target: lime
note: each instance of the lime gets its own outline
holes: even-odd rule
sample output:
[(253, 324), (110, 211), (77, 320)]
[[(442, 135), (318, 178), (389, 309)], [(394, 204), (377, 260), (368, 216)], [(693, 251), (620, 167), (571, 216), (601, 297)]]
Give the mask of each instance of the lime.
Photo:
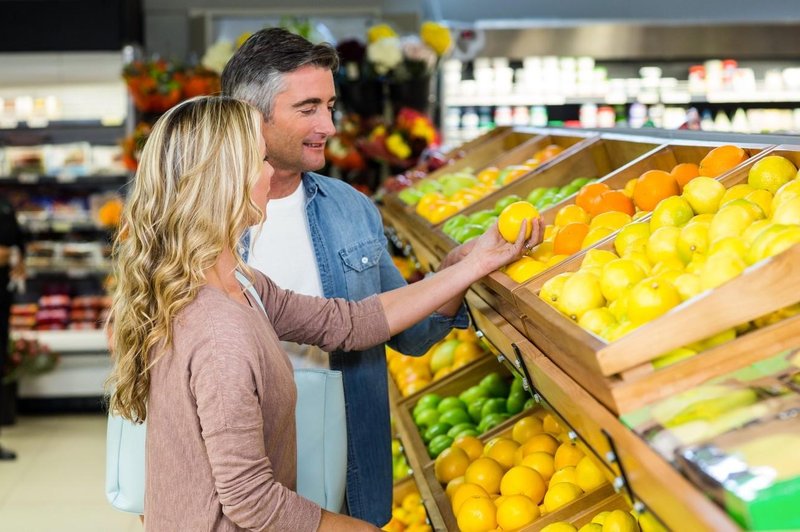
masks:
[(456, 230), (462, 227), (467, 224), (469, 220), (465, 215), (461, 214), (457, 214), (444, 223), (442, 230), (446, 235), (452, 236)]
[(447, 435), (453, 438), (457, 438), (460, 433), (467, 430), (475, 430), (475, 425), (471, 423), (460, 423), (455, 425), (448, 431), (447, 430)]
[(542, 187), (538, 187), (530, 192), (526, 198), (527, 201), (535, 205), (546, 192), (548, 188)]
[(488, 397), (481, 397), (471, 403), (468, 407), (468, 412), (472, 420), (476, 423), (480, 421), (481, 417), (481, 413), (483, 406), (489, 399)]
[(429, 393), (422, 396), (418, 401), (414, 408), (414, 412), (415, 416), (419, 411), (429, 408), (436, 408), (443, 398), (437, 394), (433, 393)]
[(482, 419), (478, 427), (478, 431), (482, 433), (490, 430), (496, 426), (502, 423), (506, 420), (511, 417), (508, 413), (492, 413)]
[(494, 214), (498, 215), (509, 205), (516, 202), (523, 201), (521, 197), (515, 194), (511, 194), (500, 199), (495, 203), (494, 210)]
[(440, 415), (439, 422), (449, 423), (452, 427), (453, 426), (463, 423), (467, 423), (471, 421), (471, 417), (466, 411), (459, 408), (455, 408), (445, 412)]
[(419, 427), (427, 428), (432, 425), (437, 423), (439, 421), (440, 413), (434, 408), (430, 408), (420, 411), (414, 418), (415, 424)]
[(512, 392), (509, 396), (506, 402), (506, 410), (509, 414), (514, 415), (518, 414), (523, 410), (525, 402), (528, 398), (527, 394), (523, 391), (519, 391), (517, 392)]
[(509, 384), (497, 373), (493, 372), (484, 377), (481, 381), (479, 385), (488, 391), (491, 397), (507, 397), (509, 390)]
[(432, 439), (428, 445), (428, 452), (431, 457), (434, 458), (438, 457), (439, 454), (451, 446), (454, 440), (445, 434), (442, 434)]
[(516, 375), (512, 381), (509, 394), (512, 394), (516, 392), (524, 392), (523, 380), (520, 376)]
[(431, 441), (435, 437), (444, 434), (446, 435), (453, 425), (445, 422), (439, 422), (433, 425), (432, 425), (422, 434), (423, 440), (427, 443)]
[(486, 389), (478, 385), (476, 385), (469, 388), (463, 392), (458, 396), (459, 399), (469, 406), (476, 400), (480, 398), (485, 398), (489, 397), (489, 391)]
[(467, 406), (463, 401), (456, 397), (451, 396), (443, 399), (438, 405), (437, 409), (440, 413), (444, 413), (450, 410), (456, 409), (460, 409), (466, 412)]
[(507, 400), (503, 398), (494, 398), (486, 401), (481, 411), (481, 421), (490, 414), (499, 413), (506, 413), (506, 404)]
[(537, 404), (534, 398), (530, 397), (532, 398), (527, 399), (527, 400), (524, 405), (523, 410), (527, 410), (535, 407)]

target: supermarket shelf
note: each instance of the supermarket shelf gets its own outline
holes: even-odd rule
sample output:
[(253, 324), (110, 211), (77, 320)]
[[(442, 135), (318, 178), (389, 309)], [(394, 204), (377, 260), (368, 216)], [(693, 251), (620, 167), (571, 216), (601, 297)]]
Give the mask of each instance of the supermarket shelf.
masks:
[(128, 181), (131, 175), (125, 174), (81, 176), (63, 176), (43, 175), (32, 173), (20, 173), (22, 174), (11, 176), (0, 176), (0, 187), (6, 186), (25, 187), (33, 187), (49, 185), (74, 188), (93, 187), (124, 186)]
[(108, 343), (106, 333), (102, 330), (62, 330), (58, 331), (11, 331), (11, 338), (32, 338), (49, 346), (52, 350), (62, 354), (77, 353), (83, 354), (90, 353), (108, 353)]
[(88, 277), (106, 275), (111, 272), (111, 265), (107, 264), (92, 266), (80, 266), (55, 264), (51, 266), (26, 266), (27, 274), (29, 278), (49, 276), (65, 276), (69, 278), (84, 278)]
[(109, 233), (112, 229), (101, 226), (91, 219), (77, 220), (53, 220), (55, 219), (41, 220), (28, 219), (21, 222), (25, 231), (32, 234), (49, 233), (70, 233), (74, 232), (89, 233)]

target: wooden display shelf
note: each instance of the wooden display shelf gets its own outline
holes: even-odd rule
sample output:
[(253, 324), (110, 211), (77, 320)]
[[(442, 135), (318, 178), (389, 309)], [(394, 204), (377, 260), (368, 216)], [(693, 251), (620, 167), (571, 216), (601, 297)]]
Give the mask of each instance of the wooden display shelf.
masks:
[[(654, 373), (650, 361), (671, 350), (709, 337), (717, 333), (800, 301), (800, 246), (794, 246), (780, 254), (750, 267), (739, 276), (718, 287), (683, 303), (662, 316), (610, 343), (583, 329), (537, 296), (538, 292), (547, 280), (560, 273), (577, 271), (588, 249), (552, 268), (548, 274), (533, 279), (513, 292), (520, 312), (524, 317), (526, 336), (615, 412), (629, 411), (643, 402), (677, 392), (698, 382), (737, 368), (769, 355), (772, 351), (743, 352), (741, 357), (725, 356), (726, 349), (739, 351), (736, 343), (726, 344), (727, 348), (711, 350)], [(749, 340), (742, 339), (741, 350), (768, 342), (768, 348), (778, 348), (796, 340), (793, 331), (771, 329), (751, 332)], [(746, 182), (748, 170), (762, 157), (758, 155), (721, 179), (727, 187)], [(800, 151), (776, 149), (763, 153), (783, 155), (800, 164)], [(609, 238), (595, 245), (592, 249), (613, 250), (613, 239)], [(667, 386), (653, 386), (673, 378), (690, 375)], [(649, 392), (646, 397), (638, 397), (641, 391)], [(745, 297), (749, 304), (739, 304)], [(659, 373), (662, 377), (649, 378)], [(603, 378), (617, 375), (615, 379)]]

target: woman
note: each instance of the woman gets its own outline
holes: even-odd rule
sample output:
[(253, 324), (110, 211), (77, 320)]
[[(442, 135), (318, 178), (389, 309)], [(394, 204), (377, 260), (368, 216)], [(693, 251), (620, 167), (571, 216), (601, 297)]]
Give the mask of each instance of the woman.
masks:
[[(361, 349), (383, 341), (458, 297), (472, 282), (517, 257), (523, 252), (524, 228), (515, 244), (504, 243), (495, 230), (478, 240), (461, 262), (422, 282), (358, 302), (302, 296), (280, 289), (264, 276), (245, 267), (236, 245), (246, 228), (263, 221), (273, 169), (265, 157), (261, 115), (247, 104), (223, 96), (192, 99), (172, 109), (157, 122), (145, 147), (123, 217), (124, 230), (116, 245), (118, 287), (112, 308), (114, 354), (112, 410), (131, 420), (148, 420), (145, 521), (148, 530), (376, 530), (372, 525), (323, 510), (294, 492), (296, 472), (295, 397), (292, 367), (278, 340), (318, 345), (324, 349)], [(235, 278), (237, 269), (250, 278), (262, 300), (266, 315)], [(536, 223), (528, 245), (540, 241), (541, 224)]]

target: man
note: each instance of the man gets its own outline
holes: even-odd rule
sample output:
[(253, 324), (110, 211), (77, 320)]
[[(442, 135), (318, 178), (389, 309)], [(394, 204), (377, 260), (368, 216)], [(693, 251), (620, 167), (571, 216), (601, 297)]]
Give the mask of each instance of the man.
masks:
[[(24, 257), (25, 248), (23, 233), (17, 221), (15, 212), (12, 205), (4, 198), (0, 197), (0, 386), (3, 386), (2, 379), (4, 372), (8, 347), (10, 312), (12, 297), (10, 281), (21, 281), (25, 278)], [(0, 445), (0, 460), (13, 460), (17, 457), (14, 452), (4, 449)], [(15, 266), (11, 268), (12, 250), (15, 246), (18, 250), (18, 260)], [(0, 392), (0, 416), (4, 410), (3, 398), (4, 394)]]
[[(278, 27), (259, 31), (248, 39), (228, 63), (222, 75), (223, 93), (249, 102), (262, 111), (267, 126), (265, 136), (268, 159), (274, 168), (267, 219), (262, 229), (251, 232), (255, 244), (248, 262), (271, 277), (279, 285), (305, 294), (356, 300), (400, 287), (406, 283), (388, 255), (381, 217), (371, 200), (345, 183), (312, 172), (325, 166), (324, 149), (327, 139), (336, 132), (331, 118), (336, 98), (333, 74), (339, 67), (335, 50), (328, 45), (315, 45)], [(381, 527), (391, 519), (392, 479), (387, 373), (384, 347), (380, 346), (363, 352), (336, 352), (329, 355), (330, 368), (343, 372), (348, 438), (346, 512)], [(465, 328), (469, 323), (460, 297), (439, 309), (437, 313), (392, 339), (389, 344), (402, 353), (421, 355), (453, 327)], [(296, 365), (327, 365), (328, 355), (309, 354), (305, 346), (286, 346)], [(443, 268), (456, 261), (466, 249), (447, 256)]]

